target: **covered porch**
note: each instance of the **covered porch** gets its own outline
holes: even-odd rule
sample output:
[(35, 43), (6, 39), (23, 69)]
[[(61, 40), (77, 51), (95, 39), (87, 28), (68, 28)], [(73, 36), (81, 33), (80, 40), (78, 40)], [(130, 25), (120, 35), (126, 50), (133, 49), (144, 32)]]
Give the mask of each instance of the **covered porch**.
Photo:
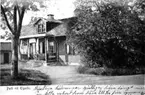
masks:
[(20, 45), (21, 51), (20, 49), (21, 53), (21, 58), (19, 59), (29, 59), (44, 60), (47, 62), (45, 63), (54, 62), (59, 62), (60, 60), (60, 55), (64, 55), (65, 57), (65, 62), (63, 63), (67, 64), (68, 62), (67, 46), (66, 41), (66, 37), (64, 36), (57, 37), (52, 35), (47, 36), (45, 35), (46, 36), (37, 37), (33, 38), (21, 39), (21, 43)]

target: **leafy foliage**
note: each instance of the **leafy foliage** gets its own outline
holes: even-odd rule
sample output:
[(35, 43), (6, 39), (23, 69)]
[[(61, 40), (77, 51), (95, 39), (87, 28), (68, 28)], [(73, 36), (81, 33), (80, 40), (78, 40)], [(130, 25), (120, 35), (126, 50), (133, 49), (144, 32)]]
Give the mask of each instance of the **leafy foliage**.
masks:
[[(39, 3), (41, 7), (46, 7), (44, 6), (43, 5), (43, 1), (41, 0), (1, 0), (1, 10), (2, 8), (1, 15), (2, 19), (6, 21), (7, 22), (5, 18), (4, 13), (5, 13), (7, 19), (9, 24), (10, 24), (11, 28), (13, 28), (15, 27), (12, 27), (15, 22), (14, 21), (14, 17), (15, 17), (20, 20), (21, 18), (22, 20), (22, 16), (20, 19), (20, 14), (22, 13), (22, 9), (25, 13), (27, 10), (38, 11), (39, 11), (38, 7), (36, 6), (35, 2)], [(16, 16), (17, 12), (19, 16)], [(16, 11), (14, 14), (14, 10), (16, 10)], [(13, 29), (10, 29), (10, 30), (11, 31)], [(8, 28), (10, 28), (9, 25)], [(7, 24), (6, 22), (5, 24)]]
[(72, 41), (77, 47), (78, 48), (80, 53), (84, 58), (83, 57), (83, 62), (86, 66), (91, 67), (96, 67), (103, 66), (113, 68), (133, 68), (136, 66), (145, 66), (145, 59), (144, 61), (145, 55), (145, 25), (144, 21), (140, 19), (139, 15), (134, 9), (129, 6), (125, 5), (124, 6), (119, 4), (114, 3), (110, 2), (112, 3), (106, 3), (96, 4), (96, 8), (92, 10), (92, 6), (82, 6), (78, 7), (77, 12), (77, 20), (75, 24), (73, 25), (71, 33), (68, 34), (70, 42)]
[(43, 1), (37, 0), (2, 0), (1, 5), (0, 3), (1, 7), (1, 11), (2, 17), (3, 17), (5, 21), (7, 26), (11, 32), (12, 34), (12, 73), (11, 73), (13, 78), (16, 79), (18, 78), (18, 51), (19, 41), (19, 37), (21, 32), (22, 24), (25, 12), (28, 10), (33, 9), (31, 10), (36, 11), (38, 10), (36, 5), (34, 5), (34, 2), (39, 2), (41, 6), (42, 2)]

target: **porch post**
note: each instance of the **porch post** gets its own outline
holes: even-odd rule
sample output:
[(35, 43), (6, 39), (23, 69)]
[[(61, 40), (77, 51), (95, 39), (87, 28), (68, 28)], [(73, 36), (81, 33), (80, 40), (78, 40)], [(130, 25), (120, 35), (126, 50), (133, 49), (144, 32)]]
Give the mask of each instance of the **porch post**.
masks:
[(65, 60), (68, 66), (68, 59), (67, 48), (67, 44), (65, 42)]
[(46, 64), (48, 61), (47, 54), (48, 44), (48, 40), (46, 36), (45, 38), (45, 58)]
[(28, 59), (30, 56), (30, 49), (29, 38), (27, 42), (28, 50)]
[(59, 61), (59, 43), (55, 38), (56, 48), (56, 59), (58, 63)]
[(39, 38), (37, 38), (36, 41), (36, 50), (37, 58), (38, 60), (39, 48)]

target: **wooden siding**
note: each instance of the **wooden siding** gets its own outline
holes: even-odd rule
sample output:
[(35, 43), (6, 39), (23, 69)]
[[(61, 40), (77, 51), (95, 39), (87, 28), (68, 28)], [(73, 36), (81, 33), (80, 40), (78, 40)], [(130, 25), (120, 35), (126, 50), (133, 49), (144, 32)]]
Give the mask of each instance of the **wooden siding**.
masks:
[(2, 50), (7, 51), (11, 51), (11, 42), (0, 42), (0, 51), (4, 51)]
[(59, 49), (59, 54), (61, 55), (65, 55), (65, 47), (66, 37), (62, 36), (63, 37), (57, 37), (56, 39), (58, 43), (59, 47), (58, 45)]

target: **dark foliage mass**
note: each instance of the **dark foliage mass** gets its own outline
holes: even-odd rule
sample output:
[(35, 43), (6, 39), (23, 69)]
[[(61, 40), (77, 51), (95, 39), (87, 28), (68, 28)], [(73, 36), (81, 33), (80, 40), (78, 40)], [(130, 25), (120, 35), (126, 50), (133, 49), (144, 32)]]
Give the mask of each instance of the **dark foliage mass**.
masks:
[(145, 21), (142, 17), (141, 14), (139, 14), (136, 6), (140, 6), (138, 5), (131, 6), (127, 6), (111, 3), (104, 3), (96, 5), (95, 9), (92, 10), (92, 7), (88, 6), (81, 6), (77, 9), (76, 10), (77, 15), (77, 19), (78, 20), (74, 21), (73, 27), (71, 27), (71, 33), (68, 34), (69, 40), (71, 42), (76, 45), (76, 47), (79, 51), (83, 58), (82, 62), (83, 62), (85, 66), (93, 68), (99, 67), (103, 66), (109, 68), (128, 68), (145, 67)]

